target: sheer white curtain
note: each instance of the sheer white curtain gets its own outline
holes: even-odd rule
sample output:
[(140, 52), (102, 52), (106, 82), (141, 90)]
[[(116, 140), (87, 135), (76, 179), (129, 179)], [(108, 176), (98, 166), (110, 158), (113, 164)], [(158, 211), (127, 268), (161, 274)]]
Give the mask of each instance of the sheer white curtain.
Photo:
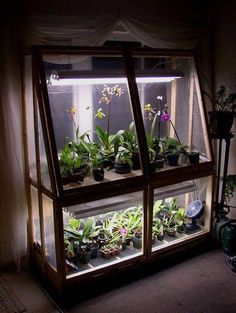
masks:
[(25, 255), (27, 250), (27, 210), (25, 194), (24, 181), (23, 154), (22, 127), (21, 90), (19, 64), (19, 60), (17, 54), (15, 35), (10, 20), (2, 20), (1, 31), (0, 69), (0, 117), (1, 121), (0, 126), (0, 266), (8, 262), (13, 260), (17, 262), (17, 268), (19, 265), (20, 257)]
[(43, 16), (35, 15), (33, 16), (22, 16), (17, 19), (18, 39), (24, 50), (30, 49), (33, 45), (57, 45), (80, 46), (95, 46), (103, 43), (107, 37), (115, 28), (117, 21), (117, 17), (111, 15), (105, 16), (88, 16), (84, 15), (80, 16), (55, 16), (57, 15)]
[(113, 31), (118, 23), (122, 23), (123, 27), (137, 40), (148, 46), (163, 48), (193, 48), (199, 44), (202, 34), (202, 29), (194, 26), (148, 17), (132, 17), (112, 15), (82, 15), (76, 16), (61, 16), (49, 15), (21, 16), (17, 18), (17, 24), (13, 30), (17, 30), (18, 51), (16, 44), (16, 38), (11, 30), (10, 19), (7, 24), (4, 20), (1, 26), (1, 33), (3, 37), (1, 42), (0, 74), (1, 79), (0, 108), (1, 119), (0, 130), (0, 166), (1, 180), (0, 215), (0, 265), (10, 260), (18, 260), (27, 253), (27, 209), (25, 193), (22, 130), (20, 75), (18, 52), (29, 52), (32, 45), (55, 45), (92, 46), (102, 44)]
[(105, 41), (107, 37), (115, 28), (117, 23), (121, 23), (127, 32), (136, 40), (151, 47), (162, 48), (194, 48), (198, 44), (204, 29), (199, 26), (165, 20), (148, 16), (143, 16), (135, 17), (122, 15), (120, 16), (109, 15), (99, 16), (94, 15), (84, 16), (57, 16), (53, 15), (45, 16), (34, 15), (36, 16), (22, 16), (18, 18), (18, 33), (20, 41), (25, 48), (29, 48), (33, 45), (74, 45), (83, 46), (98, 45)]
[(145, 17), (140, 18), (134, 17), (125, 17), (121, 18), (121, 22), (123, 26), (137, 41), (141, 42), (146, 45), (151, 47), (156, 48), (189, 49), (196, 47), (201, 37), (202, 29), (203, 28), (192, 25), (188, 25), (181, 23), (165, 20), (158, 18), (149, 17)]

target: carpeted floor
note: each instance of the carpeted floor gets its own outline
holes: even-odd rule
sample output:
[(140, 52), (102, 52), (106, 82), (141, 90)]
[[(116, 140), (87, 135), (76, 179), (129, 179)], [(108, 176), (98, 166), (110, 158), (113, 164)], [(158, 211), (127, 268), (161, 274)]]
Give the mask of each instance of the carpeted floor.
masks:
[(7, 279), (0, 276), (0, 312), (3, 313), (22, 313), (27, 311), (26, 307), (23, 305), (16, 295), (9, 286)]
[(219, 249), (202, 254), (156, 273), (110, 291), (72, 307), (63, 311), (66, 313), (141, 313), (145, 312), (152, 313), (236, 313), (236, 274), (231, 271), (224, 262), (228, 257)]
[(200, 254), (159, 271), (156, 271), (154, 267), (147, 276), (140, 275), (139, 279), (134, 280), (107, 291), (75, 305), (60, 309), (47, 295), (29, 273), (22, 272), (20, 273), (4, 274), (8, 282), (11, 289), (24, 307), (27, 309), (26, 313), (58, 313), (58, 312), (71, 313), (141, 313), (145, 312), (150, 313), (236, 313), (236, 274), (229, 269), (225, 262), (228, 258), (221, 249), (218, 249)]
[[(52, 301), (45, 293), (39, 285), (35, 280), (29, 273), (24, 271), (20, 272), (1, 272), (0, 275), (4, 285), (0, 284), (0, 296), (3, 291), (5, 296), (8, 296), (9, 303), (6, 297), (2, 298), (0, 297), (0, 313), (58, 313), (62, 312)], [(2, 285), (4, 287), (4, 291), (1, 289)], [(5, 308), (8, 308), (7, 312)]]

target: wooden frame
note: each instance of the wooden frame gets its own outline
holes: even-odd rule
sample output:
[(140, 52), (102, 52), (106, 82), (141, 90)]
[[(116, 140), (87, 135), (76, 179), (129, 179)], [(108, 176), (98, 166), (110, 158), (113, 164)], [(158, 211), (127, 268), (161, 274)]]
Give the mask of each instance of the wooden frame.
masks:
[[(206, 217), (207, 229), (199, 235), (193, 236), (187, 240), (181, 240), (175, 244), (164, 247), (162, 250), (152, 251), (151, 241), (152, 237), (152, 229), (154, 189), (202, 177), (208, 177), (214, 174), (214, 164), (212, 160), (195, 165), (187, 165), (151, 173), (149, 167), (148, 149), (137, 86), (135, 78), (135, 69), (133, 57), (140, 56), (175, 56), (186, 57), (195, 55), (192, 50), (161, 50), (145, 48), (135, 49), (94, 47), (90, 48), (84, 47), (77, 48), (65, 47), (35, 47), (33, 51), (33, 70), (35, 97), (34, 101), (35, 105), (35, 135), (38, 181), (29, 179), (29, 183), (39, 190), (39, 212), (41, 224), (42, 260), (41, 270), (45, 276), (49, 274), (50, 280), (58, 292), (62, 292), (66, 287), (75, 282), (82, 282), (98, 275), (108, 274), (115, 268), (134, 266), (143, 263), (148, 262), (158, 256), (169, 252), (173, 252), (177, 249), (197, 241), (208, 236), (210, 232), (211, 214), (212, 182), (207, 188), (207, 203), (208, 209)], [(137, 176), (102, 184), (97, 184), (65, 190), (62, 186), (50, 106), (43, 64), (42, 54), (49, 54), (56, 55), (65, 53), (76, 55), (123, 56), (130, 95), (133, 115), (138, 139), (142, 169), (142, 174)], [(144, 225), (143, 246), (143, 254), (110, 266), (80, 275), (74, 274), (66, 276), (65, 265), (63, 233), (63, 207), (79, 204), (91, 201), (91, 197), (97, 200), (142, 190), (144, 194), (143, 201), (143, 221)], [(53, 203), (57, 272), (47, 263), (45, 255), (45, 246), (42, 195), (49, 197)], [(189, 114), (189, 126), (188, 141), (192, 140), (191, 136), (193, 107), (193, 83), (197, 89), (197, 95), (200, 106), (200, 112), (204, 133), (205, 146), (209, 147), (207, 153), (212, 159), (212, 150), (208, 130), (205, 125), (207, 120), (203, 103), (201, 97), (201, 89), (196, 76), (191, 74), (189, 102), (190, 107)], [(40, 156), (38, 139), (37, 135), (38, 131), (37, 102), (38, 102), (41, 121), (42, 125), (52, 190), (48, 190), (41, 182), (40, 173)], [(174, 82), (171, 87), (173, 96), (171, 100), (173, 113), (176, 109), (176, 85)], [(34, 250), (34, 243), (30, 242), (33, 250)]]

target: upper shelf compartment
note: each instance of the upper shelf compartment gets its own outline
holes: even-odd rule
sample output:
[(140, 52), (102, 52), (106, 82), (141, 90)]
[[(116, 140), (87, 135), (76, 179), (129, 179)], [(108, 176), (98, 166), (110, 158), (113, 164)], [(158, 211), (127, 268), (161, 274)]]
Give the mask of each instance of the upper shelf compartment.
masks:
[(94, 189), (97, 185), (110, 188), (134, 182), (140, 186), (152, 176), (157, 179), (160, 173), (168, 171), (170, 176), (172, 170), (180, 168), (184, 171), (203, 163), (211, 164), (210, 145), (207, 134), (205, 118), (197, 74), (192, 56), (186, 53), (178, 55), (169, 53), (162, 54), (159, 50), (147, 49), (141, 50), (92, 48), (85, 49), (70, 50), (54, 49), (53, 53), (48, 49), (38, 50), (35, 56), (35, 81), (37, 89), (39, 108), (43, 130), (52, 187), (57, 194), (69, 193), (77, 190)]
[(154, 167), (163, 168), (163, 163), (161, 160), (165, 157), (166, 164), (165, 169), (173, 168), (173, 166), (183, 166), (196, 163), (209, 161), (211, 159), (205, 119), (197, 73), (194, 62), (193, 57), (189, 56), (168, 56), (164, 57), (156, 56), (139, 56), (134, 57), (135, 71), (138, 75), (141, 66), (142, 72), (147, 74), (144, 81), (136, 79), (148, 146), (149, 155), (150, 161), (156, 163)]

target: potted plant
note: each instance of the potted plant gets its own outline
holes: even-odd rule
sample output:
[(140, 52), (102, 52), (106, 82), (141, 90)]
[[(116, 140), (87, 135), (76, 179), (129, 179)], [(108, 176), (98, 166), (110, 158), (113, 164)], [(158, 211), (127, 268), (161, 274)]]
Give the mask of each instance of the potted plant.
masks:
[(140, 206), (128, 208), (123, 212), (122, 217), (122, 227), (124, 227), (126, 231), (125, 238), (125, 240), (128, 246), (130, 244), (130, 240), (132, 240), (134, 246), (136, 242), (140, 242), (136, 244), (141, 248), (140, 246), (142, 243), (142, 209), (141, 205)]
[(62, 184), (67, 184), (71, 182), (83, 182), (85, 176), (87, 176), (89, 172), (89, 166), (87, 162), (87, 158), (82, 153), (81, 155), (78, 151), (78, 146), (77, 144), (73, 142), (68, 142), (70, 143), (65, 144), (62, 150), (60, 151), (59, 156), (59, 162), (60, 170), (62, 178)]
[(153, 224), (152, 231), (153, 237), (160, 241), (163, 241), (164, 237), (164, 229), (162, 224), (160, 220), (161, 219), (155, 218), (153, 220)]
[(132, 223), (132, 238), (133, 246), (138, 249), (141, 249), (142, 247), (142, 214), (141, 209), (142, 208), (138, 207), (136, 209), (132, 211), (131, 215), (130, 215)]
[(176, 233), (176, 225), (171, 225), (168, 223), (167, 222), (164, 226), (164, 230), (165, 230), (168, 236), (175, 237)]
[(158, 241), (163, 241), (164, 239), (164, 229), (163, 225), (160, 225), (160, 226), (157, 232), (156, 233), (156, 237)]
[(119, 144), (119, 139), (117, 134), (110, 134), (111, 110), (111, 105), (113, 97), (120, 97), (123, 93), (122, 88), (117, 85), (112, 86), (104, 85), (104, 86), (101, 92), (102, 96), (99, 103), (105, 106), (105, 111), (103, 111), (103, 107), (100, 107), (93, 118), (102, 119), (106, 118), (107, 122), (106, 130), (102, 130), (104, 129), (98, 125), (96, 125), (96, 132), (100, 146), (103, 157), (106, 161), (104, 163), (104, 167), (108, 167), (112, 168), (114, 166), (115, 156), (118, 150)]
[(223, 199), (225, 204), (227, 205), (233, 196), (233, 193), (236, 192), (236, 175), (228, 175), (226, 178), (226, 182), (223, 195)]
[(115, 161), (115, 163), (114, 168), (116, 173), (123, 174), (130, 173), (132, 168), (132, 153), (126, 149), (122, 149), (124, 150), (119, 151), (116, 156)]
[(209, 118), (209, 122), (212, 135), (216, 137), (217, 138), (222, 138), (227, 137), (230, 133), (233, 123), (235, 115), (236, 104), (235, 99), (236, 101), (236, 93), (231, 93), (229, 89), (226, 86), (222, 85), (216, 94), (216, 98), (212, 99), (207, 93), (205, 93), (211, 100), (215, 108), (213, 111), (208, 112)]
[(103, 163), (103, 159), (101, 155), (99, 154), (97, 154), (93, 156), (92, 163), (92, 171), (93, 177), (95, 181), (100, 181), (104, 180), (104, 174)]
[(188, 160), (188, 158), (189, 152), (187, 151), (188, 147), (188, 146), (181, 142), (180, 141), (178, 148), (180, 154), (179, 159), (179, 163), (183, 165), (186, 164), (187, 164)]
[(72, 242), (66, 238), (68, 237), (66, 236), (68, 235), (64, 234), (64, 241), (65, 253), (65, 257), (68, 261), (73, 263), (73, 264), (77, 265), (77, 261), (78, 259), (74, 252), (74, 249), (73, 242)]
[(169, 236), (174, 237), (176, 234), (176, 224), (174, 220), (174, 214), (170, 214), (172, 215), (169, 217), (165, 217), (163, 220), (163, 226), (164, 230), (167, 234)]
[[(155, 151), (157, 158), (156, 157), (158, 169), (159, 168), (163, 167), (163, 160), (159, 161), (163, 157), (162, 153), (160, 157), (161, 128), (161, 123), (169, 122), (174, 131), (175, 135), (177, 139), (173, 138), (167, 138), (163, 141), (164, 143), (163, 147), (163, 151), (165, 151), (165, 156), (167, 163), (172, 166), (176, 166), (178, 163), (180, 153), (185, 155), (185, 162), (187, 161), (186, 152), (186, 147), (181, 142), (176, 129), (172, 121), (171, 122), (171, 117), (169, 113), (167, 104), (163, 102), (163, 96), (157, 96), (157, 108), (154, 107), (150, 104), (146, 104), (144, 107), (144, 111), (147, 116), (146, 118), (151, 121), (152, 121), (150, 133), (146, 133), (147, 141), (149, 148)], [(158, 137), (154, 135), (155, 128), (157, 123), (158, 127), (157, 132), (158, 133)]]
[(116, 134), (110, 134), (106, 131), (103, 130), (100, 126), (96, 125), (96, 132), (98, 139), (99, 145), (99, 149), (103, 160), (103, 165), (104, 167), (113, 168), (114, 166), (115, 157), (118, 151), (119, 145), (119, 136)]
[(141, 168), (139, 154), (137, 139), (134, 127), (134, 122), (132, 122), (129, 126), (128, 130), (121, 130), (118, 132), (119, 140), (120, 140), (119, 145), (127, 150), (131, 152), (132, 156), (131, 158), (132, 164), (132, 170), (137, 170)]
[[(150, 169), (151, 173), (155, 173), (155, 168), (161, 168), (163, 164), (161, 155), (160, 151), (161, 149), (160, 144), (160, 118), (159, 113), (155, 111), (155, 107), (154, 109), (151, 104), (146, 104), (144, 108), (144, 111), (147, 116), (146, 118), (150, 121), (152, 121), (151, 125), (150, 132), (146, 132), (146, 136), (148, 148), (150, 165)], [(159, 137), (155, 136), (155, 129), (156, 125), (158, 119), (158, 129), (159, 133), (158, 135)]]
[(73, 242), (74, 254), (80, 259), (81, 263), (85, 263), (89, 261), (90, 257), (94, 258), (97, 256), (97, 252), (98, 246), (95, 240), (100, 230), (100, 226), (96, 226), (95, 220), (92, 216), (87, 219), (82, 219), (70, 218), (67, 225), (64, 226), (64, 234), (69, 240)]
[(160, 216), (165, 232), (170, 236), (175, 236), (176, 232), (176, 220), (175, 220), (177, 209), (177, 202), (176, 198), (169, 198), (165, 200), (165, 203), (163, 208), (162, 213)]
[(158, 169), (165, 167), (164, 166), (165, 162), (165, 158), (163, 154), (163, 150), (161, 146), (161, 140), (160, 140), (156, 137), (155, 137), (151, 139), (149, 135), (147, 133), (148, 142), (148, 146), (149, 156), (150, 162), (151, 172), (155, 172), (156, 167)]
[(103, 257), (107, 258), (111, 258), (119, 255), (121, 250), (119, 246), (120, 245), (118, 245), (114, 243), (109, 243), (111, 244), (104, 245), (100, 250), (101, 253)]
[(180, 143), (177, 139), (173, 138), (166, 137), (162, 142), (163, 146), (163, 150), (165, 155), (167, 164), (171, 166), (176, 166), (178, 165), (179, 155), (180, 155), (179, 151)]
[(84, 264), (88, 264), (90, 260), (92, 251), (90, 247), (86, 245), (79, 247), (77, 253), (78, 251), (78, 258), (80, 262)]
[(155, 149), (153, 149), (150, 147), (148, 147), (149, 161), (149, 168), (151, 173), (155, 173), (156, 165), (155, 160), (156, 162), (156, 154), (154, 150)]
[(158, 169), (160, 169), (164, 167), (165, 163), (165, 158), (163, 154), (163, 151), (160, 149), (158, 153), (156, 153), (155, 162), (155, 167)]
[(131, 224), (130, 220), (128, 219), (126, 215), (126, 211), (121, 211), (123, 212), (117, 212), (113, 215), (112, 219), (113, 221), (112, 232), (112, 238), (110, 242), (115, 242), (121, 246), (123, 251), (124, 250), (127, 249), (126, 248), (130, 243), (132, 237)]
[(177, 232), (181, 233), (185, 232), (186, 217), (185, 213), (185, 209), (180, 207), (176, 212), (175, 215), (174, 219), (175, 219), (176, 228)]
[(90, 143), (89, 146), (90, 158), (92, 169), (92, 174), (95, 181), (102, 181), (104, 178), (104, 163), (106, 160), (103, 156), (101, 152), (100, 153), (100, 148), (98, 144), (94, 143)]
[(135, 231), (133, 235), (132, 240), (134, 248), (139, 249), (143, 248), (142, 247), (142, 233), (141, 229), (139, 229)]
[(195, 165), (193, 164), (198, 164), (200, 160), (200, 153), (197, 151), (190, 151), (188, 155), (188, 159), (190, 164)]

